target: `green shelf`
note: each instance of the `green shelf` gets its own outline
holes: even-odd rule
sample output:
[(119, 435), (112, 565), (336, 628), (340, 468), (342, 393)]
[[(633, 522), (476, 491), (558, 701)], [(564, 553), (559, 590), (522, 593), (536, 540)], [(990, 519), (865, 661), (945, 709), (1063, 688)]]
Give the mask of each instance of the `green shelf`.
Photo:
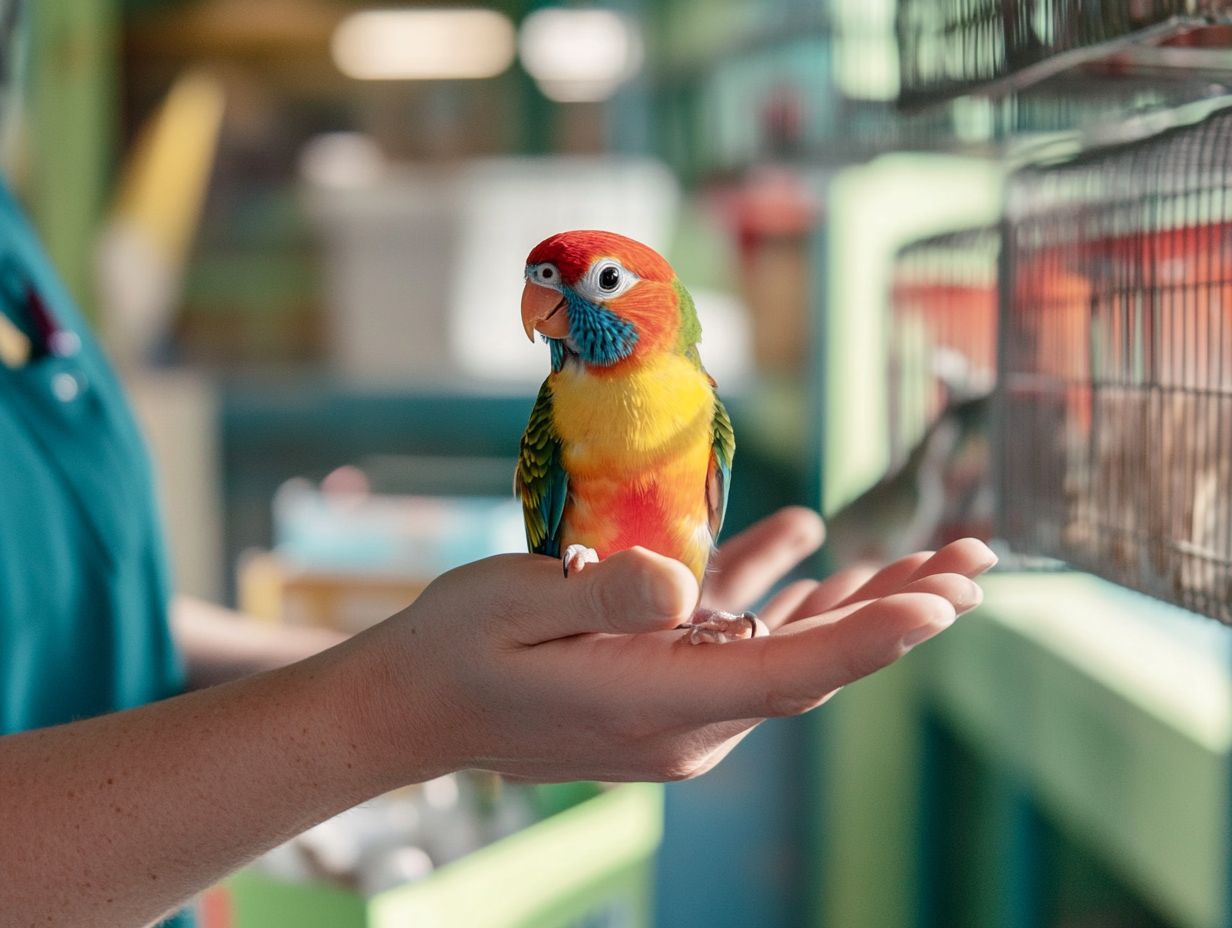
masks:
[(1015, 773), (1045, 812), (1059, 821), (1159, 912), (1183, 928), (1211, 928), (1227, 924), (1226, 901), (1229, 758), (1232, 747), (1232, 658), (1225, 630), (1082, 573), (994, 575), (985, 582), (987, 606), (955, 635), (939, 639), (925, 668), (924, 688), (944, 721), (994, 760)]
[[(1176, 928), (1220, 928), (1232, 922), (1228, 896), (1232, 714), (1232, 630), (1080, 572), (992, 574), (984, 579), (985, 605), (889, 670), (848, 688), (830, 706), (819, 730), (822, 797), (819, 813), (818, 884), (811, 924), (853, 927), (920, 923), (921, 906), (933, 890), (924, 874), (935, 871), (955, 848), (929, 844), (929, 828), (937, 829), (936, 789), (967, 807), (963, 818), (1000, 830), (994, 835), (961, 834), (961, 840), (1005, 853), (1014, 841), (1003, 787), (1037, 810), (1146, 906)], [(960, 785), (929, 782), (929, 727), (940, 725), (991, 773), (994, 798), (963, 793)], [(992, 911), (972, 924), (1009, 924), (1034, 902), (1013, 896), (1022, 883), (1045, 875), (1003, 873), (1004, 859), (978, 853), (965, 885), (979, 887)], [(878, 873), (878, 892), (869, 894), (869, 873)]]
[(367, 898), (336, 888), (282, 881), (251, 870), (242, 871), (226, 882), (230, 928), (435, 928), (464, 925), (468, 928), (569, 928), (580, 925), (609, 925), (617, 928), (645, 928), (651, 923), (653, 859), (662, 837), (662, 787), (650, 784), (628, 784), (602, 793), (435, 871), (429, 878)]

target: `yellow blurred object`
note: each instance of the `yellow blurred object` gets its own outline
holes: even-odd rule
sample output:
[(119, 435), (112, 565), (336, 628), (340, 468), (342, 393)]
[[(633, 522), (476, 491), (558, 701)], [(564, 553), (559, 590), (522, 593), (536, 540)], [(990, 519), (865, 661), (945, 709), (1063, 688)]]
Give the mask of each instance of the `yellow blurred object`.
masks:
[(23, 366), (29, 358), (31, 351), (31, 344), (26, 335), (22, 332), (4, 315), (0, 314), (0, 361), (10, 368), (18, 368)]
[(413, 602), (428, 584), (428, 580), (402, 576), (316, 572), (294, 567), (273, 552), (260, 551), (249, 554), (240, 565), (238, 597), (241, 611), (269, 622), (328, 628), (349, 633), (358, 632), (394, 614)]
[(115, 219), (137, 226), (175, 267), (181, 264), (197, 228), (214, 157), (224, 109), (224, 92), (220, 80), (202, 71), (191, 71), (178, 78), (160, 109), (142, 131), (124, 174), (114, 210)]
[(142, 130), (122, 175), (116, 202), (98, 243), (98, 280), (100, 309), (107, 345), (114, 360), (124, 369), (146, 362), (168, 331), (179, 297), (186, 258), (198, 226), (215, 155), (224, 109), (224, 94), (221, 82), (203, 71), (189, 71), (176, 81), (163, 104)]

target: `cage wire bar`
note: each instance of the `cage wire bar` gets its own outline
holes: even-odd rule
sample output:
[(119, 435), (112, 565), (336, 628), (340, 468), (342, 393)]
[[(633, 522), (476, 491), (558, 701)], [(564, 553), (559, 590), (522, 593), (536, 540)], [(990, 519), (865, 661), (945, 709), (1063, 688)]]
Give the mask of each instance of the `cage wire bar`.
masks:
[(944, 233), (917, 240), (901, 248), (894, 257), (889, 308), (888, 352), (890, 457), (894, 466), (900, 464), (950, 404), (988, 394), (993, 388), (996, 372), (997, 278), (1000, 228), (986, 226)]
[(1232, 23), (1232, 0), (995, 0), (898, 0), (895, 26), (899, 53), (900, 105), (917, 106), (976, 91), (985, 92), (998, 85), (1006, 87), (1020, 86), (1144, 41), (1159, 42), (1204, 25)]
[(1019, 551), (1056, 557), (1118, 583), (1232, 624), (1232, 196), (1232, 111), (1224, 110), (1146, 141), (1080, 155), (1066, 162), (1020, 169), (1009, 180), (1006, 205), (999, 374), (1002, 430), (998, 473), (1002, 535)]

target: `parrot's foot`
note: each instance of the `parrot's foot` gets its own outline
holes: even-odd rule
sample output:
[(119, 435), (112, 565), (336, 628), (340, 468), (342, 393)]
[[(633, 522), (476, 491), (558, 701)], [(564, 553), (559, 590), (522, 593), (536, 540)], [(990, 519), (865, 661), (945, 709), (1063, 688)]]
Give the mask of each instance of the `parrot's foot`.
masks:
[(563, 574), (567, 578), (572, 570), (579, 573), (587, 564), (598, 563), (600, 559), (595, 549), (577, 544), (567, 546), (562, 558)]
[(698, 607), (688, 623), (680, 627), (688, 630), (687, 639), (691, 644), (713, 643), (718, 644), (768, 635), (768, 630), (764, 623), (752, 612), (745, 612), (740, 615)]

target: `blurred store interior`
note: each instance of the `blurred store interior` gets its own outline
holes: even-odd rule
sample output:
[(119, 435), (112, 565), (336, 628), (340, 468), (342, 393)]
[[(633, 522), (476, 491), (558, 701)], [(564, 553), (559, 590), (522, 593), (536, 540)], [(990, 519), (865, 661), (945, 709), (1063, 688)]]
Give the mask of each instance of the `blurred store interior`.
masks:
[[(397, 879), (347, 875), (341, 822), (305, 841), (310, 868), (291, 851), (219, 890), (211, 926), (382, 925), (372, 904), (322, 922), (326, 902), (418, 886), (446, 924), (748, 928), (950, 926), (1219, 928), (1232, 924), (1232, 282), (1232, 115), (1232, 5), (1025, 0), (634, 0), (368, 4), (357, 0), (41, 0), (33, 4), (22, 132), (6, 142), (8, 175), (126, 383), (156, 460), (178, 589), (243, 608), (260, 620), (361, 628), (405, 606), (433, 576), (468, 560), (525, 547), (520, 508), (509, 492), (517, 445), (549, 354), (524, 338), (517, 310), (528, 249), (562, 228), (612, 228), (661, 250), (695, 298), (703, 327), (702, 356), (731, 412), (739, 445), (726, 533), (792, 502), (822, 509), (831, 537), (812, 574), (862, 559), (883, 560), (970, 533), (996, 540), (1004, 568), (988, 578), (986, 604), (944, 637), (808, 716), (764, 724), (715, 771), (693, 782), (524, 800), (481, 777), (423, 788), (413, 827), (442, 830), (402, 849)], [(533, 876), (541, 914), (449, 921), (449, 899), (495, 894), (491, 885), (535, 855), (560, 862), (560, 881)], [(483, 859), (447, 816), (485, 808)], [(570, 852), (544, 825), (585, 813), (586, 841)], [(368, 806), (352, 819), (356, 830), (378, 831), (403, 814)], [(585, 873), (564, 858), (598, 854)], [(706, 882), (690, 862), (714, 860)]]

